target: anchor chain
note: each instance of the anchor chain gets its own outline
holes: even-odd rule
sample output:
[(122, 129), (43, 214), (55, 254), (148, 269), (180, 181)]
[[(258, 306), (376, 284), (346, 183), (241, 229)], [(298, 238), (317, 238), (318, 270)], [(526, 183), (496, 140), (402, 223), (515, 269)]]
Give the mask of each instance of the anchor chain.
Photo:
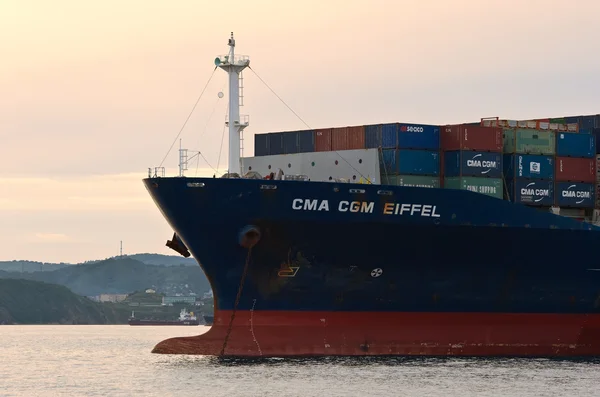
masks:
[(232, 329), (233, 322), (234, 320), (241, 296), (247, 274), (251, 256), (252, 248), (253, 247), (249, 247), (245, 264), (244, 268), (238, 289), (236, 298), (232, 312), (228, 328), (220, 354), (220, 356), (223, 356), (225, 352)]

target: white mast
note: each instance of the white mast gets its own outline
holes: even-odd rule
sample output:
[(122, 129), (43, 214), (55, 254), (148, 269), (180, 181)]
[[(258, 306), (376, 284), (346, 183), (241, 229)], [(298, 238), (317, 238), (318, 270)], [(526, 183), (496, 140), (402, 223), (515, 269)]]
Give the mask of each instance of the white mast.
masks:
[(250, 124), (248, 115), (240, 115), (240, 72), (249, 65), (249, 56), (234, 55), (235, 41), (232, 31), (228, 44), (230, 48), (229, 54), (218, 56), (215, 60), (215, 65), (227, 72), (229, 76), (229, 112), (227, 124), (229, 128), (229, 145), (228, 168), (228, 173), (237, 173), (241, 176), (242, 174), (240, 160), (240, 146), (241, 131)]

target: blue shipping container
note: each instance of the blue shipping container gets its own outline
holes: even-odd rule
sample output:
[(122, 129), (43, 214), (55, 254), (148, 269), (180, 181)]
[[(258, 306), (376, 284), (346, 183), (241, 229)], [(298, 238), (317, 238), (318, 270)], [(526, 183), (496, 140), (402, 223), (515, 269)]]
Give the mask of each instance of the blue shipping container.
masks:
[(600, 128), (595, 128), (593, 131), (593, 135), (595, 136), (596, 142), (596, 154), (600, 154)]
[(504, 174), (506, 179), (522, 178), (531, 179), (544, 179), (553, 180), (555, 171), (553, 156), (518, 154), (505, 154), (503, 161)]
[(281, 133), (270, 133), (268, 134), (269, 138), (269, 154), (272, 155), (279, 155), (284, 153), (283, 142), (283, 134)]
[(591, 158), (595, 157), (596, 151), (596, 140), (594, 134), (584, 134), (560, 132), (556, 136), (556, 152), (557, 156), (566, 157), (574, 157)]
[(381, 164), (380, 172), (384, 175), (392, 175), (398, 173), (397, 160), (398, 154), (396, 149), (383, 149), (380, 154), (380, 166)]
[(557, 182), (555, 186), (555, 203), (559, 206), (585, 208), (593, 208), (595, 200), (595, 185), (590, 183)]
[(599, 114), (595, 116), (595, 123), (594, 128), (598, 129), (599, 127), (600, 129), (600, 114)]
[(398, 170), (399, 174), (414, 175), (431, 175), (435, 176), (439, 175), (440, 167), (440, 157), (439, 152), (435, 151), (417, 150), (398, 150)]
[(440, 127), (431, 125), (399, 124), (398, 131), (398, 148), (403, 149), (440, 150)]
[(568, 124), (572, 124), (579, 123), (579, 117), (575, 116), (568, 116), (570, 117), (565, 117), (565, 123)]
[(397, 130), (398, 124), (394, 123), (392, 124), (384, 124), (381, 126), (382, 144), (382, 148), (397, 148), (398, 143), (397, 142)]
[(292, 132), (283, 132), (283, 146), (284, 154), (289, 154), (298, 153), (298, 134), (297, 130)]
[(380, 125), (369, 125), (365, 127), (365, 148), (377, 148), (382, 147), (382, 132), (381, 134), (382, 126)]
[(530, 180), (518, 178), (510, 181), (507, 185), (509, 200), (512, 202), (530, 205), (547, 206), (552, 206), (554, 202), (554, 184), (552, 181)]
[(254, 137), (254, 156), (266, 156), (270, 154), (269, 149), (269, 139), (268, 134), (255, 134)]
[(444, 153), (444, 177), (467, 176), (484, 177), (501, 178), (503, 169), (502, 162), (502, 155), (499, 153), (495, 153), (471, 151), (449, 151)]
[(307, 153), (315, 151), (315, 130), (307, 130), (305, 131), (298, 131), (298, 153)]
[(581, 116), (578, 118), (579, 130), (592, 130), (595, 126), (595, 116), (593, 115), (591, 116)]

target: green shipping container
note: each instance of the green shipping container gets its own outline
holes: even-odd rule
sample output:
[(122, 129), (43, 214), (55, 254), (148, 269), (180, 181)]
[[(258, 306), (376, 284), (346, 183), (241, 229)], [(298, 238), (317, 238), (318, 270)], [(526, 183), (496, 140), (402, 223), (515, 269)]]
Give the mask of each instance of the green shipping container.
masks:
[(539, 154), (548, 155), (555, 155), (555, 131), (545, 131), (526, 129), (503, 129), (503, 145), (505, 154), (506, 153)]
[(440, 188), (440, 181), (439, 177), (429, 176), (405, 175), (396, 175), (389, 178), (392, 185), (399, 186), (419, 187), (432, 188)]
[(501, 178), (491, 178), (469, 177), (449, 177), (444, 179), (444, 188), (450, 189), (467, 190), (488, 195), (496, 198), (503, 199), (503, 182)]
[(438, 188), (440, 187), (440, 178), (435, 176), (409, 175), (383, 175), (382, 180), (384, 185), (401, 186), (423, 187)]
[(566, 121), (564, 117), (562, 118), (552, 118), (550, 119), (550, 123), (565, 124), (566, 124)]

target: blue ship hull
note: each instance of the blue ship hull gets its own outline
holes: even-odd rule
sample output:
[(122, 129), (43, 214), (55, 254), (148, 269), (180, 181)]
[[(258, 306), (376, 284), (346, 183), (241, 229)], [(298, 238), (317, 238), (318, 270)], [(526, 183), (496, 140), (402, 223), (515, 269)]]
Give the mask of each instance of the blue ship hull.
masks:
[[(600, 354), (600, 268), (594, 248), (600, 241), (600, 227), (472, 192), (457, 190), (339, 183), (201, 178), (151, 178), (144, 181), (149, 193), (181, 241), (197, 259), (212, 285), (215, 302), (215, 324), (204, 340), (184, 343), (186, 352), (213, 354), (221, 342), (233, 346), (239, 341), (234, 355), (245, 355), (366, 354), (570, 355)], [(330, 341), (316, 348), (317, 341), (301, 341), (299, 335), (289, 331), (298, 325), (299, 333), (317, 329), (330, 321), (339, 325), (328, 327)], [(290, 335), (272, 349), (259, 343), (244, 327), (254, 328), (253, 320), (264, 335), (281, 338), (282, 330)], [(445, 324), (449, 328), (443, 336), (418, 337)], [(250, 249), (243, 246), (248, 231), (254, 231), (254, 244)], [(544, 336), (525, 335), (539, 325), (546, 330)], [(373, 314), (372, 325), (355, 325)], [(490, 332), (500, 329), (507, 331), (490, 340)], [(162, 352), (185, 352), (174, 348), (163, 346)], [(356, 346), (347, 347), (350, 333)], [(487, 347), (475, 348), (484, 340)]]

